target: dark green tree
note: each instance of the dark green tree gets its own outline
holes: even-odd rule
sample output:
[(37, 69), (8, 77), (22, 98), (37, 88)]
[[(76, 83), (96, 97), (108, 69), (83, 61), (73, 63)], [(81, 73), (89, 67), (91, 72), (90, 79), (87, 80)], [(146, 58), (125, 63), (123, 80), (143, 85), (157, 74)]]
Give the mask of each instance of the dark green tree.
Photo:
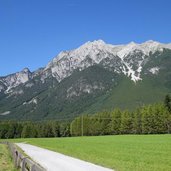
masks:
[(167, 94), (165, 97), (164, 102), (164, 104), (168, 111), (171, 113), (171, 99), (170, 95)]
[(133, 124), (132, 113), (131, 113), (128, 111), (124, 111), (123, 113), (122, 111), (121, 119), (121, 123), (120, 130), (122, 134), (131, 134), (133, 131)]
[(142, 119), (141, 108), (136, 109), (133, 113), (133, 133), (136, 134), (141, 134), (142, 132)]
[(115, 110), (111, 112), (111, 117), (110, 130), (111, 134), (120, 134), (121, 120), (121, 113), (122, 113), (119, 109), (115, 109)]
[(57, 121), (53, 121), (55, 122), (52, 122), (52, 128), (53, 136), (55, 137), (59, 137), (60, 135), (60, 126), (58, 122)]

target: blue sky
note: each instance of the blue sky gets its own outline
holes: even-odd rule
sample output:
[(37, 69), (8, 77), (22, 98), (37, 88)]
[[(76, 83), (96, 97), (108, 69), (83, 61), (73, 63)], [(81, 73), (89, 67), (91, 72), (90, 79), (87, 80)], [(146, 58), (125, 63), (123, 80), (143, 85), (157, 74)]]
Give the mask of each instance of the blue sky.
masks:
[(171, 0), (14, 0), (0, 0), (0, 75), (7, 75), (7, 74), (22, 70), (24, 67), (28, 67), (32, 71), (47, 64), (51, 59), (61, 51), (76, 48), (85, 42), (94, 40), (101, 39), (108, 43), (117, 44), (129, 43), (131, 40), (139, 43), (150, 39), (166, 43), (171, 42)]

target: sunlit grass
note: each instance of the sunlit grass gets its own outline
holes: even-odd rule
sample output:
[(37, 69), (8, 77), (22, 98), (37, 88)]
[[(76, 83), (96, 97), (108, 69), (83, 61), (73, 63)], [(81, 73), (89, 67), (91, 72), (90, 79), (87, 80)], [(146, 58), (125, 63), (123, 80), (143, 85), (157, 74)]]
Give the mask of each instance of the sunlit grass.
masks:
[(108, 136), (86, 137), (62, 138), (49, 138), (17, 139), (11, 141), (20, 142), (25, 142), (42, 147), (65, 154), (71, 156), (85, 160), (97, 164), (114, 169), (120, 171), (171, 171), (171, 135), (119, 135), (117, 136)]

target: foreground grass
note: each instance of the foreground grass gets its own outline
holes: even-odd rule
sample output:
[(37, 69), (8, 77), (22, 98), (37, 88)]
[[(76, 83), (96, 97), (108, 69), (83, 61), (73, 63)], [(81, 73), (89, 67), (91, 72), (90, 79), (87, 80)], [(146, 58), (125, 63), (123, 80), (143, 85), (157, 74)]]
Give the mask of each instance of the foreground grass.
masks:
[(25, 142), (45, 148), (78, 158), (97, 164), (114, 169), (117, 171), (171, 171), (171, 135), (119, 135), (117, 136), (110, 136), (88, 137), (61, 138), (48, 138), (26, 139), (17, 139), (11, 141), (20, 142)]
[(9, 151), (6, 145), (2, 144), (0, 144), (0, 170), (3, 171), (16, 171), (18, 170), (14, 168), (14, 165), (10, 156)]

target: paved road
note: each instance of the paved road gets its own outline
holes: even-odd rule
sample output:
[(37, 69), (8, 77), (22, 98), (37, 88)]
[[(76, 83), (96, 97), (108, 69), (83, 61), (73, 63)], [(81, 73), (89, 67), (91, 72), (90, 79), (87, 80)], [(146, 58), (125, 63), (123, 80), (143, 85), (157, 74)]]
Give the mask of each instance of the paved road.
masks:
[(28, 155), (35, 161), (45, 168), (48, 171), (112, 171), (111, 169), (105, 168), (91, 163), (87, 162), (74, 158), (68, 156), (55, 152), (45, 149), (35, 146), (27, 144), (21, 143), (17, 143), (18, 146)]

